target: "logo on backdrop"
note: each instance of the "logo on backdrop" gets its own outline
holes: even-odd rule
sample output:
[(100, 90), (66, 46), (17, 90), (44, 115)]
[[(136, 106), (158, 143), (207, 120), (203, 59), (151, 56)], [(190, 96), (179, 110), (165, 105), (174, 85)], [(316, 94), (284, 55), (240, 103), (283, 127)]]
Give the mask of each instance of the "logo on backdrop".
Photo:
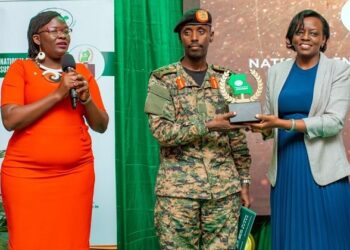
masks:
[(343, 7), (341, 13), (341, 20), (346, 28), (350, 31), (350, 0), (348, 0)]
[(48, 8), (43, 10), (40, 12), (47, 11), (55, 11), (61, 14), (61, 15), (69, 27), (73, 27), (75, 23), (75, 21), (72, 14), (67, 10), (66, 9), (58, 8)]
[(89, 45), (78, 45), (70, 50), (69, 53), (72, 54), (77, 62), (85, 64), (93, 74), (97, 80), (103, 74), (105, 67), (105, 61), (103, 55), (96, 47)]

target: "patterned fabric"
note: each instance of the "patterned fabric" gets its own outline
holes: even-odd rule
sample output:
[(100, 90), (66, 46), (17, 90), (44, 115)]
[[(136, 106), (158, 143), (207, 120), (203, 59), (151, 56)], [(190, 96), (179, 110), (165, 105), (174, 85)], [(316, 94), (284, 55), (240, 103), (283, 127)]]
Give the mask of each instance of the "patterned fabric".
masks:
[[(238, 218), (240, 206), (240, 195), (237, 193), (218, 200), (198, 200), (178, 198), (158, 197), (155, 210), (155, 222), (162, 249), (173, 250), (175, 249), (184, 250), (200, 249), (205, 250), (220, 250), (235, 249), (238, 223)], [(201, 221), (197, 218), (201, 217)]]
[(250, 179), (249, 170), (251, 159), (247, 145), (245, 133), (238, 129), (227, 132), (220, 132), (208, 131), (204, 123), (218, 114), (227, 112), (227, 105), (219, 93), (217, 85), (225, 69), (214, 65), (209, 65), (203, 84), (200, 88), (195, 82), (184, 70), (180, 62), (156, 70), (150, 75), (148, 94), (145, 106), (145, 111), (149, 116), (149, 123), (152, 134), (158, 141), (160, 145), (160, 167), (157, 179), (156, 190), (157, 195), (161, 196), (178, 197), (198, 199), (219, 199), (240, 191), (241, 187), (240, 179)]

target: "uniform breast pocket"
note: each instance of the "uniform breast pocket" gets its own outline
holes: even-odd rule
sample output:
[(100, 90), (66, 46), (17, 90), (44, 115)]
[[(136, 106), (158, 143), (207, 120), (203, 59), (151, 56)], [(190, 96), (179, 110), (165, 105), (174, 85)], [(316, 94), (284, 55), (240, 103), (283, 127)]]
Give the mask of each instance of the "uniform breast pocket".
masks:
[(226, 103), (224, 99), (220, 93), (218, 89), (207, 89), (205, 93), (205, 102), (207, 107), (208, 115), (213, 116), (217, 114), (220, 114), (228, 112), (228, 103)]
[(181, 90), (178, 90), (173, 96), (174, 104), (176, 112), (177, 115), (184, 116), (189, 116), (196, 112), (197, 112), (197, 102), (196, 91), (193, 90), (189, 88), (185, 88)]

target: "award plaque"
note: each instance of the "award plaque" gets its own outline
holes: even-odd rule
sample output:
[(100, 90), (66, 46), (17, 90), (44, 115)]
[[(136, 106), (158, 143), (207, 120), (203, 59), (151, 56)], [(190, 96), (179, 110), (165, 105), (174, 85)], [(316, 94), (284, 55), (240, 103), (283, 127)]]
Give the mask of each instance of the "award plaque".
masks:
[[(230, 123), (243, 123), (256, 122), (260, 121), (255, 117), (257, 114), (261, 114), (261, 104), (258, 100), (262, 93), (263, 87), (263, 83), (258, 73), (254, 70), (250, 70), (250, 73), (257, 82), (257, 88), (254, 94), (253, 90), (250, 84), (248, 83), (246, 74), (233, 74), (229, 77), (230, 73), (229, 71), (225, 71), (219, 82), (219, 89), (220, 93), (228, 104), (229, 110), (231, 112), (236, 112), (236, 116), (230, 118)], [(227, 89), (231, 89), (231, 96), (228, 92)]]

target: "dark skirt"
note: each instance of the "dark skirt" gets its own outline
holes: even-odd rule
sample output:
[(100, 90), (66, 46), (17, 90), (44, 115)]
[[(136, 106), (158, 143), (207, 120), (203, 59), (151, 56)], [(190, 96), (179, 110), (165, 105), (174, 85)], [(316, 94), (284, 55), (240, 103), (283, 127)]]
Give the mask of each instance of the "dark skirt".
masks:
[(271, 212), (272, 234), (272, 250), (343, 250), (350, 249), (350, 186), (348, 178), (344, 178), (328, 185), (324, 186), (320, 186), (314, 181), (311, 171), (308, 157), (304, 141), (304, 134), (279, 130), (279, 136), (278, 169), (276, 186), (271, 189)]

